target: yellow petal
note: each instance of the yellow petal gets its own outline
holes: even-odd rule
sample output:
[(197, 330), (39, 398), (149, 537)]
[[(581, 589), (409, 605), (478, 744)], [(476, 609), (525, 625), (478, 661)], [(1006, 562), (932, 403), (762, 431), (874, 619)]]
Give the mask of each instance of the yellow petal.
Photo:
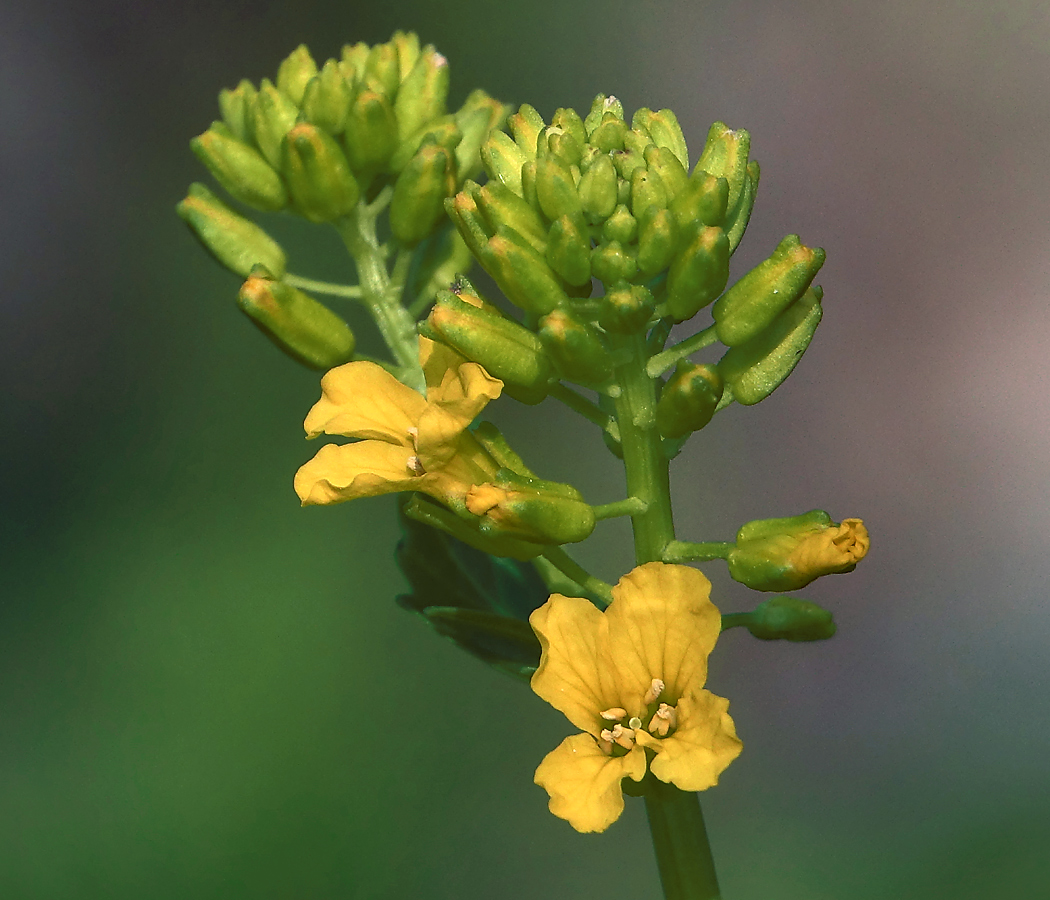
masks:
[(418, 393), (400, 382), (380, 366), (370, 362), (356, 361), (334, 368), (325, 374), (321, 381), (322, 397), (309, 412), (304, 424), (308, 437), (312, 438), (324, 433), (371, 439), (412, 446), (409, 429), (416, 426), (426, 407), (426, 400)]
[(419, 419), (417, 444), (422, 459), (431, 461), (431, 466), (445, 462), (451, 456), (453, 443), (488, 403), (500, 395), (503, 382), (492, 377), (480, 366), (474, 363), (466, 363), (446, 372), (439, 386), (428, 389), (428, 406)]
[(529, 621), (541, 644), (542, 653), (540, 665), (531, 680), (531, 687), (537, 695), (563, 713), (577, 727), (596, 736), (606, 726), (599, 717), (601, 711), (621, 704), (615, 693), (615, 681), (606, 676), (604, 685), (601, 664), (609, 671), (608, 663), (598, 657), (599, 632), (604, 629), (603, 613), (585, 599), (553, 594), (547, 602), (532, 613)]
[(664, 680), (666, 687), (662, 699), (672, 705), (684, 694), (701, 689), (707, 677), (707, 659), (715, 644), (721, 627), (720, 612), (709, 600), (711, 583), (701, 572), (691, 567), (654, 562), (639, 566), (624, 576), (612, 590), (613, 600), (604, 615), (608, 625), (606, 640), (599, 647), (600, 658), (615, 666), (619, 679), (619, 704), (635, 715), (641, 715), (639, 704), (654, 679)]
[(466, 358), (448, 346), (439, 343), (424, 337), (419, 337), (419, 358), (428, 390), (440, 385), (446, 372), (467, 362)]
[(602, 832), (618, 819), (625, 807), (620, 781), (627, 776), (638, 782), (644, 777), (646, 767), (644, 751), (638, 746), (623, 757), (607, 756), (590, 734), (578, 734), (567, 738), (544, 758), (535, 774), (535, 782), (550, 794), (549, 809), (555, 815), (566, 820), (578, 832)]
[(721, 773), (742, 751), (742, 743), (737, 736), (734, 723), (728, 713), (729, 701), (706, 690), (700, 690), (682, 697), (676, 706), (678, 722), (676, 731), (668, 737), (660, 740), (638, 732), (639, 744), (657, 752), (650, 764), (654, 776), (685, 791), (700, 791), (716, 785)]
[(294, 487), (304, 505), (337, 503), (357, 498), (407, 490), (415, 490), (421, 479), (413, 474), (409, 466), (412, 449), (378, 441), (364, 441), (345, 445), (325, 444), (313, 458), (299, 469), (295, 476)]

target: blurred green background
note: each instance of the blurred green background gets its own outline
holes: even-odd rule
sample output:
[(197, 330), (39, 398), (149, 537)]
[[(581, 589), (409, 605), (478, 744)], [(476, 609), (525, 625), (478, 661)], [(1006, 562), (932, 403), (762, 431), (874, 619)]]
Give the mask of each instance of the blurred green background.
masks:
[[(971, 5), (934, 0), (880, 3), (505, 3), (189, 2), (178, 5), (44, 0), (0, 7), (0, 380), (0, 417), (0, 896), (6, 900), (473, 898), (658, 896), (647, 828), (637, 801), (605, 836), (580, 836), (547, 813), (544, 793), (531, 784), (535, 764), (567, 733), (565, 720), (509, 680), (466, 657), (391, 602), (404, 586), (391, 558), (397, 531), (390, 497), (303, 512), (290, 488), (293, 471), (312, 454), (299, 425), (318, 393), (317, 377), (280, 356), (235, 309), (236, 280), (205, 257), (172, 210), (191, 180), (207, 180), (186, 144), (215, 117), (218, 88), (265, 76), (302, 40), (323, 60), (347, 41), (382, 42), (395, 28), (414, 29), (451, 59), (454, 101), (478, 85), (506, 101), (584, 108), (599, 90), (636, 106), (674, 108), (694, 149), (714, 119), (750, 129), (764, 177), (736, 273), (763, 259), (786, 232), (826, 248), (824, 325), (792, 379), (759, 408), (731, 410), (692, 442), (675, 470), (681, 536), (726, 539), (743, 520), (819, 508), (868, 521), (875, 547), (858, 572), (803, 592), (836, 612), (839, 636), (820, 645), (764, 644), (732, 631), (717, 650), (709, 686), (730, 698), (746, 751), (704, 800), (726, 900), (1040, 899), (1050, 878), (1050, 718), (1048, 707), (1050, 484), (1050, 174), (1050, 13), (1030, 0)], [(496, 418), (532, 465), (549, 477), (575, 481), (595, 503), (617, 497), (621, 476), (595, 434), (559, 408), (522, 409), (507, 401)], [(343, 264), (336, 238), (282, 224), (297, 271), (338, 279)], [(627, 532), (606, 524), (580, 557), (608, 579), (627, 568)], [(708, 565), (724, 610), (751, 608), (755, 597)], [(363, 348), (377, 350), (375, 335), (361, 325)]]

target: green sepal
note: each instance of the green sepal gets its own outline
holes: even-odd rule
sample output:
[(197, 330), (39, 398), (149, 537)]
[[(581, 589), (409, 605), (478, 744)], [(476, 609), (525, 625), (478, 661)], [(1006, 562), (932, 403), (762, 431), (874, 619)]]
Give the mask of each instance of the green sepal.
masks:
[(700, 226), (697, 230), (694, 238), (678, 253), (669, 270), (666, 288), (668, 310), (675, 322), (687, 321), (722, 292), (728, 280), (729, 270), (729, 249), (727, 236), (721, 228)]
[(252, 139), (252, 130), (251, 111), (255, 96), (257, 92), (253, 84), (245, 78), (239, 83), (235, 89), (223, 89), (219, 95), (219, 105), (223, 120), (237, 139), (248, 144)]
[(793, 642), (808, 642), (830, 639), (838, 631), (831, 612), (814, 603), (798, 598), (780, 595), (770, 598), (759, 605), (753, 612), (745, 614), (731, 614), (724, 628), (742, 624), (754, 637), (764, 640), (785, 640)]
[(345, 127), (351, 96), (351, 88), (340, 72), (335, 60), (326, 61), (320, 72), (306, 84), (302, 102), (302, 111), (306, 120), (333, 135), (340, 135)]
[(789, 375), (805, 352), (822, 317), (821, 299), (823, 292), (819, 286), (813, 286), (797, 301), (780, 315), (768, 328), (746, 343), (729, 349), (717, 364), (719, 371), (736, 401), (744, 405), (753, 405), (771, 394)]
[(668, 202), (668, 193), (661, 178), (657, 173), (646, 168), (638, 168), (631, 174), (631, 211), (635, 218), (640, 220), (650, 209), (662, 209), (666, 207)]
[(650, 208), (643, 217), (639, 231), (637, 261), (639, 271), (646, 277), (652, 277), (664, 270), (674, 261), (681, 238), (680, 228), (673, 214), (667, 209)]
[(617, 174), (612, 161), (606, 154), (597, 158), (584, 173), (578, 186), (578, 194), (583, 211), (589, 222), (596, 224), (602, 222), (613, 213), (617, 206)]
[(625, 140), (628, 133), (628, 129), (622, 118), (610, 112), (606, 112), (603, 116), (602, 122), (589, 136), (589, 143), (605, 153), (613, 153), (624, 150)]
[(721, 226), (725, 224), (730, 185), (724, 177), (717, 177), (697, 169), (671, 203), (669, 208), (674, 214), (680, 229), (687, 229), (698, 223), (709, 226)]
[(306, 85), (319, 72), (316, 63), (305, 44), (300, 44), (291, 54), (282, 61), (278, 69), (275, 85), (297, 105), (302, 102)]
[(722, 379), (714, 366), (681, 361), (677, 366), (675, 372), (662, 389), (656, 409), (656, 419), (657, 429), (662, 437), (673, 439), (683, 437), (703, 428), (711, 421), (721, 399), (724, 387)]
[(538, 478), (526, 465), (521, 457), (510, 446), (502, 434), (493, 423), (484, 420), (479, 422), (472, 428), (471, 433), (485, 449), (501, 469), (506, 469), (518, 475), (534, 480)]
[(481, 159), (485, 170), (491, 180), (500, 182), (520, 197), (522, 195), (522, 167), (527, 160), (526, 155), (510, 136), (501, 131), (493, 131), (481, 148)]
[(224, 204), (202, 184), (195, 183), (190, 186), (188, 195), (176, 207), (177, 212), (206, 249), (223, 265), (243, 278), (247, 277), (253, 266), (260, 263), (278, 278), (283, 277), (286, 266), (286, 256), (280, 245), (256, 224), (236, 213)]
[(445, 115), (429, 122), (409, 137), (401, 141), (386, 167), (393, 173), (399, 173), (419, 151), (423, 145), (435, 143), (445, 148), (451, 157), (462, 141), (462, 134), (453, 115)]
[(283, 147), (282, 169), (294, 206), (304, 217), (313, 222), (329, 222), (351, 213), (360, 198), (360, 189), (345, 155), (334, 138), (322, 129), (305, 122), (293, 127), (284, 138)]
[(467, 182), (463, 189), (474, 198), (492, 233), (496, 233), (501, 226), (508, 227), (520, 235), (539, 253), (545, 253), (547, 245), (547, 228), (536, 210), (509, 187), (498, 181), (490, 181), (482, 188), (471, 182)]
[(645, 162), (648, 169), (658, 175), (667, 195), (668, 204), (686, 188), (689, 182), (689, 176), (686, 169), (671, 149), (664, 147), (651, 147), (645, 149), (644, 156)]
[(455, 122), (464, 137), (455, 150), (457, 178), (460, 182), (477, 177), (482, 167), (481, 150), (493, 129), (501, 127), (510, 109), (480, 89), (476, 89), (467, 98), (463, 105), (455, 114)]
[(449, 84), (449, 68), (446, 59), (435, 50), (433, 46), (428, 45), (421, 52), (411, 70), (402, 81), (395, 97), (394, 110), (397, 121), (399, 139), (404, 141), (431, 121), (445, 115)]
[(584, 119), (584, 127), (589, 139), (605, 119), (607, 113), (622, 121), (624, 116), (622, 103), (615, 97), (602, 94), (597, 94), (587, 115)]
[(637, 273), (637, 264), (635, 258), (617, 241), (600, 244), (591, 251), (591, 267), (592, 275), (608, 287), (620, 281), (631, 281)]
[(710, 128), (705, 146), (696, 165), (696, 171), (704, 171), (716, 177), (725, 177), (728, 184), (727, 210), (736, 210), (741, 193), (747, 182), (747, 167), (750, 148), (750, 134), (745, 130), (731, 130), (723, 122), (714, 122)]
[(357, 93), (352, 99), (347, 112), (343, 142), (351, 168), (362, 183), (366, 183), (378, 172), (386, 167), (398, 144), (397, 123), (392, 106), (386, 97), (377, 92), (365, 90)]
[(640, 169), (644, 171), (647, 168), (643, 152), (633, 149), (627, 149), (610, 154), (619, 177), (629, 185), (635, 172)]
[(488, 241), (488, 245), (479, 260), (511, 302), (528, 313), (543, 315), (568, 302), (568, 297), (553, 271), (542, 257), (527, 245), (521, 245), (510, 239), (507, 235), (499, 233)]
[(396, 49), (397, 53), (399, 78), (402, 82), (411, 71), (420, 56), (421, 50), (419, 39), (417, 34), (413, 32), (404, 32), (397, 29), (393, 34), (389, 43)]
[(582, 211), (581, 202), (571, 171), (555, 157), (548, 156), (536, 159), (536, 188), (537, 198), (541, 209), (548, 220), (554, 221), (565, 215), (572, 216), (579, 215)]
[(556, 274), (574, 287), (589, 287), (591, 278), (590, 257), (590, 238), (582, 216), (573, 217), (566, 215), (553, 222), (548, 233), (545, 256), (546, 260)]
[(393, 98), (399, 89), (401, 78), (400, 63), (397, 49), (392, 43), (376, 44), (371, 48), (365, 61), (362, 77), (365, 84), (371, 89)]
[(756, 195), (760, 177), (760, 167), (756, 161), (750, 161), (747, 167), (747, 178), (736, 207), (727, 213), (725, 226), (730, 242), (730, 253), (734, 252), (741, 240), (750, 218)]
[(252, 106), (252, 132), (255, 142), (263, 156), (272, 167), (280, 170), (282, 159), (282, 143), (285, 136), (295, 124), (300, 111), (294, 102), (267, 79), (263, 79)]
[(552, 312), (540, 320), (538, 336), (561, 376), (579, 384), (600, 384), (611, 378), (613, 366), (609, 351), (604, 345), (598, 332), (588, 323), (579, 321), (567, 311), (559, 309)]
[(238, 295), (238, 305), (261, 330), (281, 349), (294, 359), (312, 368), (326, 370), (349, 361), (352, 357), (355, 345), (354, 336), (346, 322), (318, 301), (298, 289), (270, 278), (260, 266), (244, 283)]
[(215, 126), (192, 140), (189, 146), (227, 192), (236, 199), (259, 210), (274, 211), (282, 209), (287, 205), (288, 195), (283, 182), (278, 174), (256, 150), (239, 141), (216, 130)]
[(540, 138), (539, 155), (548, 155), (556, 159), (562, 165), (566, 167), (578, 167), (582, 161), (583, 149), (574, 137), (557, 126), (553, 125), (544, 130)]
[(657, 147), (668, 149), (673, 153), (683, 169), (687, 170), (689, 165), (688, 150), (682, 130), (675, 114), (669, 109), (663, 109), (656, 112), (643, 108), (636, 111), (632, 119), (632, 127), (644, 129), (650, 136)]
[(738, 531), (734, 540), (739, 543), (748, 541), (759, 540), (778, 535), (798, 535), (831, 527), (834, 523), (829, 513), (823, 510), (816, 509), (794, 516), (755, 520), (745, 523)]
[(638, 234), (638, 221), (626, 205), (618, 205), (612, 214), (605, 221), (601, 228), (601, 234), (604, 241), (609, 242), (615, 241), (624, 246), (634, 241)]
[(394, 238), (407, 247), (413, 247), (434, 232), (443, 219), (444, 201), (447, 195), (449, 170), (452, 165), (452, 159), (448, 150), (437, 144), (423, 145), (397, 177), (389, 209), (390, 228)]
[(635, 334), (644, 331), (653, 313), (655, 305), (654, 297), (648, 287), (641, 285), (630, 285), (625, 282), (615, 284), (602, 298), (599, 310), (598, 323), (607, 331), (619, 334)]
[(339, 70), (348, 83), (352, 86), (361, 82), (364, 76), (364, 71), (370, 50), (370, 46), (362, 41), (352, 45), (346, 43), (341, 49), (340, 59), (337, 63)]
[(533, 542), (523, 541), (508, 537), (489, 536), (481, 533), (475, 519), (462, 518), (444, 507), (428, 501), (418, 494), (413, 494), (409, 502), (402, 507), (403, 515), (409, 519), (445, 534), (475, 551), (494, 557), (528, 561), (543, 552), (543, 547)]
[(551, 126), (562, 129), (567, 134), (571, 136), (582, 151), (587, 143), (587, 135), (583, 120), (573, 108), (560, 108), (555, 111), (551, 121)]
[(516, 113), (508, 118), (507, 124), (517, 145), (527, 159), (531, 160), (536, 158), (538, 139), (545, 126), (544, 121), (535, 108), (528, 104), (523, 104)]

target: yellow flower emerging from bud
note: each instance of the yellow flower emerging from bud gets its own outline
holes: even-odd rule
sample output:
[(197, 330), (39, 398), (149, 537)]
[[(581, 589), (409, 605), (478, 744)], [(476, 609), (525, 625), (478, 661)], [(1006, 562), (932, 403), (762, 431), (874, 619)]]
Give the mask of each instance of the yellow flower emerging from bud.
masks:
[(309, 438), (331, 433), (361, 440), (343, 445), (327, 444), (297, 472), (294, 485), (303, 505), (337, 503), (361, 497), (404, 491), (421, 491), (454, 508), (461, 508), (470, 485), (491, 480), (500, 468), (466, 428), (487, 403), (501, 394), (502, 382), (449, 349), (421, 337), (420, 357), (427, 386), (426, 397), (401, 383), (380, 366), (369, 362), (352, 362), (329, 371), (322, 379), (322, 397), (309, 413), (304, 424)]
[(719, 635), (721, 615), (709, 599), (710, 583), (696, 568), (653, 562), (641, 566), (624, 576), (612, 590), (613, 601), (604, 613), (584, 599), (554, 595), (529, 618), (542, 646), (541, 663), (531, 681), (533, 690), (585, 732), (565, 739), (539, 766), (534, 780), (550, 794), (549, 810), (582, 832), (603, 831), (619, 817), (624, 807), (621, 780), (627, 777), (639, 782), (649, 769), (656, 778), (686, 791), (704, 790), (716, 784), (720, 774), (743, 749), (728, 711), (728, 701), (705, 690), (708, 657)]

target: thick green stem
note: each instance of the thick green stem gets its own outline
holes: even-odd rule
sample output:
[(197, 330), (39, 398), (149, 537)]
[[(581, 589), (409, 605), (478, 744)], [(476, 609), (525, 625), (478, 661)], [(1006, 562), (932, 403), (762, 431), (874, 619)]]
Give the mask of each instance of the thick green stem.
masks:
[(548, 562), (605, 606), (612, 602), (611, 585), (597, 578), (589, 573), (566, 553), (561, 546), (552, 546), (542, 554)]
[(666, 900), (720, 900), (720, 893), (699, 799), (696, 793), (686, 792), (654, 779), (654, 783), (645, 796), (646, 808), (664, 894)]

